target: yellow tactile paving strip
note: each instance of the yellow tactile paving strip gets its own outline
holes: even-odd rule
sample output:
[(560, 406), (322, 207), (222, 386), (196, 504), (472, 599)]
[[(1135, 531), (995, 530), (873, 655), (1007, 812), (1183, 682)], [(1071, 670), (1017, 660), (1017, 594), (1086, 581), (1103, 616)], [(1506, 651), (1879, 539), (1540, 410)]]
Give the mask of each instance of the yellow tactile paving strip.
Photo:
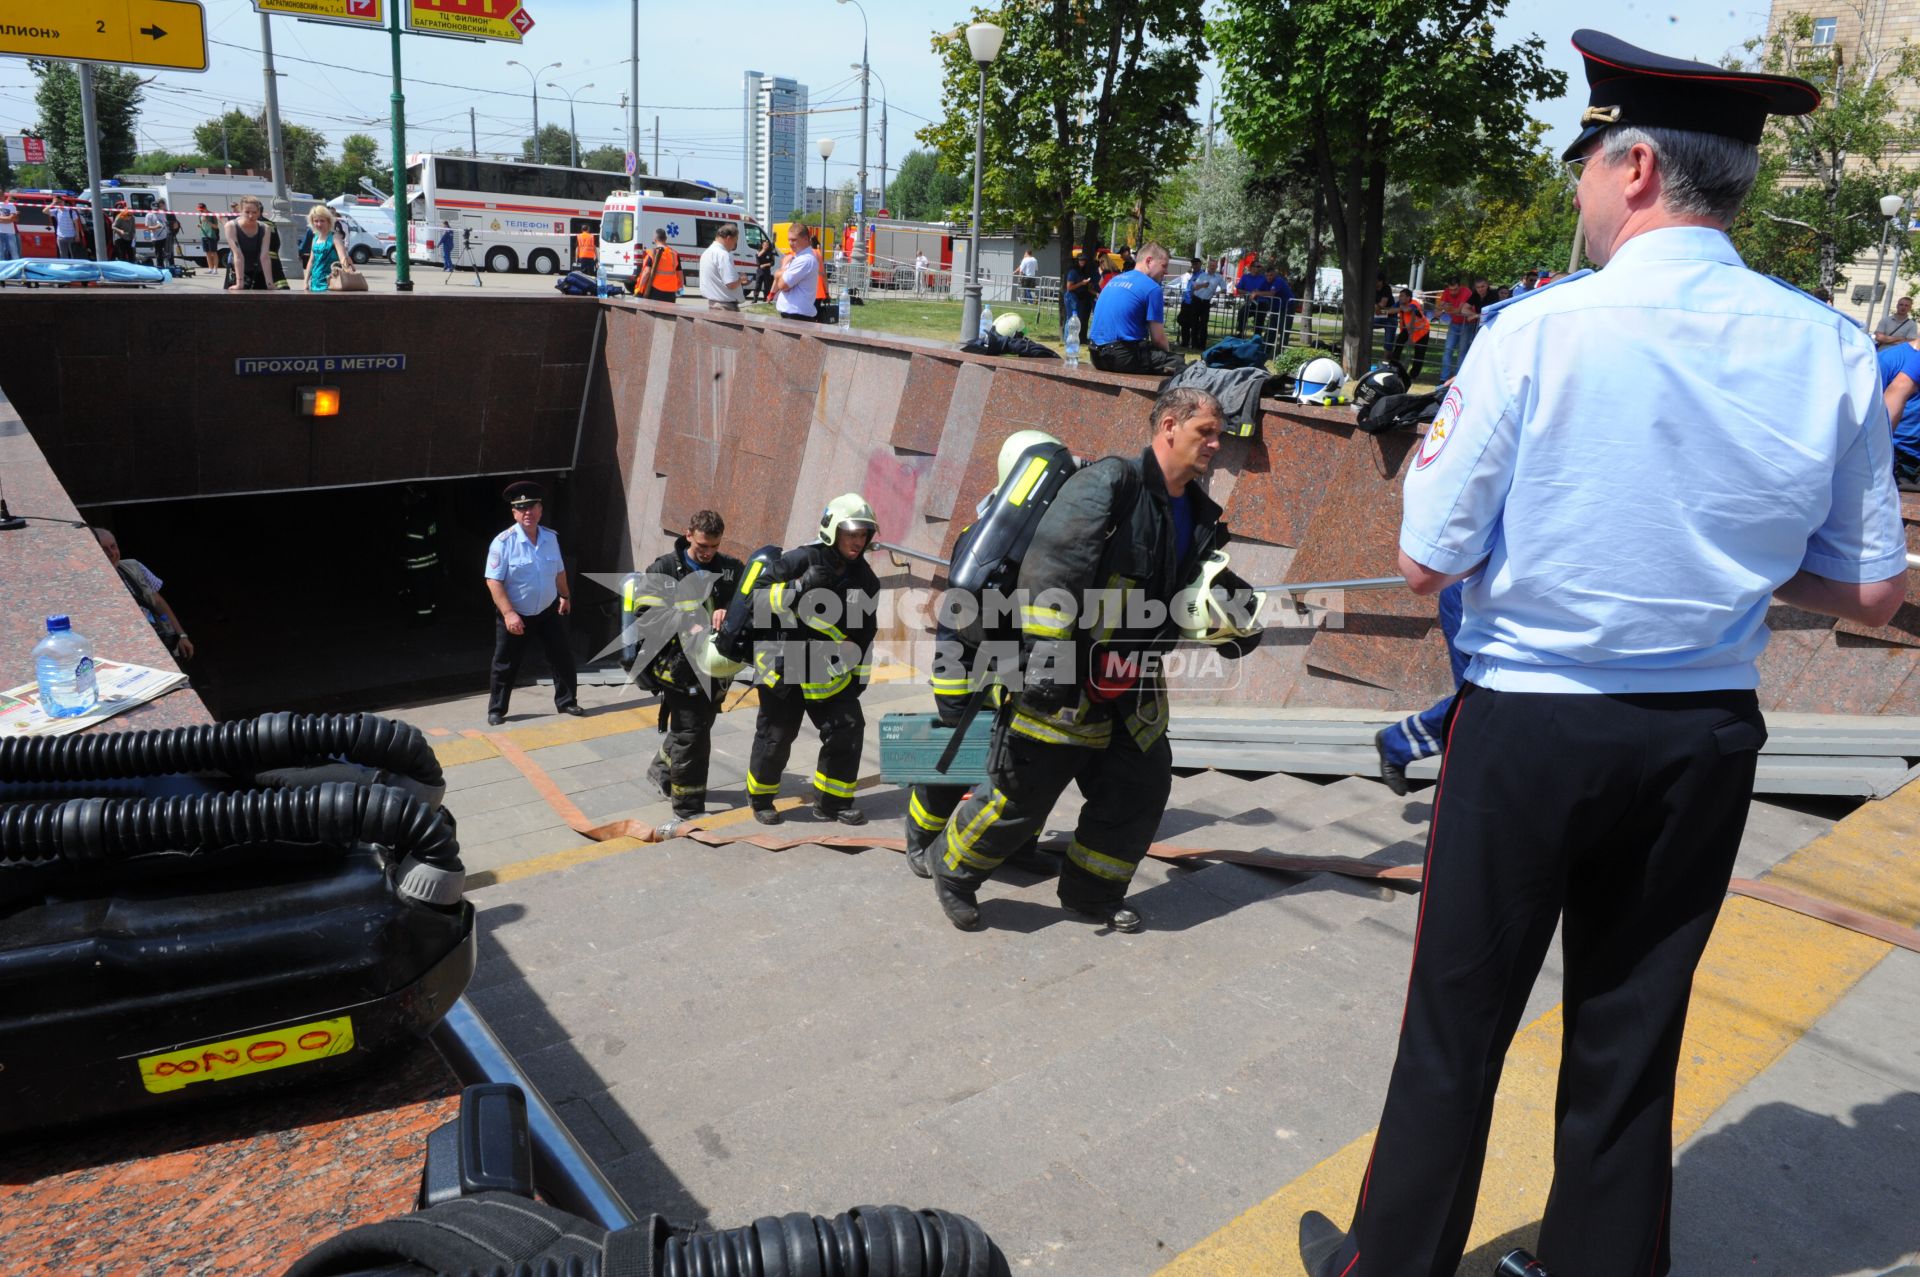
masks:
[[(1674, 1123), (1676, 1145), (1698, 1132), (1711, 1115), (1779, 1058), (1890, 951), (1889, 943), (1752, 900), (1729, 898), (1697, 975), (1682, 1057)], [(1521, 1030), (1507, 1057), (1469, 1249), (1530, 1244), (1550, 1182), (1553, 1109), (1561, 1030), (1558, 1006)], [(1766, 879), (1911, 926), (1920, 919), (1920, 788), (1919, 784), (1855, 811), (1827, 834), (1778, 864)], [(1258, 1273), (1268, 1277), (1298, 1277), (1297, 1228), (1301, 1213), (1314, 1208), (1345, 1224), (1374, 1139), (1371, 1130), (1162, 1268), (1161, 1277)], [(1483, 1272), (1499, 1258), (1489, 1250), (1464, 1265)]]

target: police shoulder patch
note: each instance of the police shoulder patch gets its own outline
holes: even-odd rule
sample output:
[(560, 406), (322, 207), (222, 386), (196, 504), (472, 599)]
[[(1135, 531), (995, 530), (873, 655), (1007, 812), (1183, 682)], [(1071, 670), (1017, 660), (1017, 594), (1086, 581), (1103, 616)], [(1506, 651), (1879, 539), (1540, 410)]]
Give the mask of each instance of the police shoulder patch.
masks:
[(1449, 387), (1438, 412), (1421, 441), (1414, 463), (1415, 470), (1424, 470), (1437, 459), (1452, 433), (1463, 403), (1463, 396), (1457, 384)]

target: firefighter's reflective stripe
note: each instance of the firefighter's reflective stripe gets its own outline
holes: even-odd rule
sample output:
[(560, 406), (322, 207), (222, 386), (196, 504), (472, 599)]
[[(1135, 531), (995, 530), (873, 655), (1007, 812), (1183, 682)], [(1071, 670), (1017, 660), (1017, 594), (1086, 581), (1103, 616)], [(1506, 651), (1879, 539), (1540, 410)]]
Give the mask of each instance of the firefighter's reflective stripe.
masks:
[(777, 794), (780, 787), (779, 777), (775, 777), (771, 782), (763, 782), (758, 779), (749, 771), (746, 778), (749, 796), (764, 796)]
[(1008, 504), (1015, 507), (1023, 505), (1048, 468), (1048, 458), (1036, 456), (1032, 458), (1009, 492), (1007, 498)]
[(853, 677), (857, 679), (864, 684), (870, 682), (872, 675), (872, 668), (870, 664), (860, 664), (853, 667), (852, 671)]
[(1094, 876), (1121, 883), (1130, 882), (1134, 872), (1134, 865), (1087, 848), (1076, 838), (1069, 843), (1068, 857), (1074, 864)]
[(809, 618), (801, 622), (808, 628), (813, 630), (834, 643), (844, 644), (848, 641), (844, 632), (838, 627), (822, 619), (816, 618)]
[(627, 610), (634, 611), (638, 609), (665, 606), (667, 602), (666, 598), (656, 595), (647, 595), (633, 596), (629, 594)]
[(827, 699), (846, 689), (852, 683), (852, 674), (846, 670), (841, 670), (828, 680), (820, 683), (807, 682), (802, 684), (804, 698), (811, 700), (822, 700)]
[(944, 829), (947, 823), (946, 818), (933, 815), (924, 808), (917, 791), (910, 791), (909, 816), (917, 827), (930, 833), (937, 833)]
[(842, 781), (826, 776), (823, 772), (816, 771), (813, 776), (813, 783), (816, 789), (829, 796), (850, 799), (855, 796), (855, 783), (851, 781)]
[(972, 679), (968, 677), (946, 677), (935, 675), (931, 679), (931, 685), (936, 697), (948, 696), (965, 698), (973, 689)]
[(782, 673), (776, 666), (776, 655), (772, 651), (761, 649), (754, 652), (754, 665), (761, 681), (764, 685), (771, 688), (779, 685), (782, 680)]
[(1017, 707), (1009, 726), (1012, 731), (1033, 740), (1048, 744), (1104, 748), (1111, 742), (1112, 722), (1104, 718), (1092, 723), (1079, 722), (1077, 717), (1040, 716), (1023, 707)]
[(1021, 624), (1024, 632), (1036, 638), (1053, 639), (1067, 638), (1071, 633), (1071, 616), (1063, 609), (1041, 605), (1024, 605), (1021, 610)]
[(959, 870), (963, 864), (990, 872), (999, 867), (1005, 858), (982, 855), (976, 848), (979, 840), (1004, 812), (1007, 798), (997, 789), (965, 828), (948, 830), (944, 860), (950, 870)]
[(704, 796), (707, 791), (706, 785), (683, 785), (673, 784), (671, 788), (671, 797)]
[(1165, 733), (1168, 727), (1169, 707), (1165, 689), (1156, 685), (1151, 690), (1150, 708), (1145, 696), (1126, 720), (1126, 727), (1141, 752), (1147, 752)]

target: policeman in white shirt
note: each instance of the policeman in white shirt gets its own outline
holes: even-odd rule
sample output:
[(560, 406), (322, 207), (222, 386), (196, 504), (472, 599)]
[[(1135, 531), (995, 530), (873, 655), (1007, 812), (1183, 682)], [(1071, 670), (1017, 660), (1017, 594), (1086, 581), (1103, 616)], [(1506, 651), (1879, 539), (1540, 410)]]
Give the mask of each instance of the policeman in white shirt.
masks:
[(1035, 286), (1039, 272), (1038, 263), (1029, 247), (1016, 268), (1016, 273), (1021, 277), (1024, 301), (1031, 304), (1035, 298)]
[(509, 485), (502, 493), (513, 512), (514, 524), (492, 540), (484, 576), (495, 610), (495, 650), (491, 668), (488, 725), (500, 725), (504, 720), (528, 639), (538, 641), (554, 678), (556, 711), (581, 716), (584, 712), (577, 702), (577, 674), (565, 619), (571, 612), (570, 587), (556, 533), (540, 527), (544, 511), (544, 488), (536, 482), (522, 480)]
[(743, 297), (742, 279), (733, 257), (738, 242), (739, 226), (732, 222), (721, 226), (712, 242), (702, 253), (699, 264), (699, 290), (709, 310), (739, 312)]
[(812, 322), (816, 317), (816, 290), (819, 277), (820, 259), (812, 249), (812, 235), (806, 225), (795, 222), (789, 230), (789, 241), (792, 250), (780, 264), (771, 287), (776, 313), (783, 317)]
[(1460, 647), (1472, 658), (1448, 727), (1445, 770), (1434, 794), (1418, 934), (1396, 1061), (1358, 1206), (1345, 1234), (1317, 1212), (1301, 1219), (1301, 1259), (1314, 1277), (1453, 1273), (1468, 1239), (1501, 1064), (1557, 925), (1562, 934), (1566, 989), (1553, 1182), (1543, 1210), (1538, 1259), (1552, 1273), (1661, 1275), (1669, 1271), (1673, 1096), (1692, 979), (1729, 881), (1766, 732), (1755, 694), (1770, 602), (1885, 625), (1906, 596), (1906, 547), (1890, 467), (1890, 439), (1871, 340), (1827, 306), (1744, 267), (1726, 233), (1754, 179), (1766, 115), (1810, 113), (1820, 97), (1806, 82), (1662, 57), (1593, 31), (1578, 32), (1591, 92), (1582, 131), (1562, 158), (1576, 166), (1589, 255), (1603, 266), (1483, 311), (1482, 330), (1407, 471), (1399, 565), (1417, 594), (1465, 581)]

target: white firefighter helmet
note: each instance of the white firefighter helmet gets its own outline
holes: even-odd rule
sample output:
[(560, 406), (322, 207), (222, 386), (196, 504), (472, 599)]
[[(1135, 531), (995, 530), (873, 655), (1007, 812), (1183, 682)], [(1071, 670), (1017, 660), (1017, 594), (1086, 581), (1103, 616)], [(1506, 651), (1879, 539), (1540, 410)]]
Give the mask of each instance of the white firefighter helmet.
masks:
[(843, 530), (864, 530), (877, 535), (878, 527), (873, 509), (859, 493), (846, 493), (831, 500), (824, 509), (819, 528), (819, 543), (832, 547), (836, 542), (838, 533)]
[(1342, 395), (1347, 377), (1338, 362), (1322, 355), (1310, 361), (1296, 374), (1295, 389), (1295, 401), (1305, 404), (1329, 404), (1343, 402)]
[(1260, 600), (1241, 579), (1229, 571), (1229, 555), (1216, 549), (1201, 565), (1192, 583), (1176, 597), (1173, 613), (1174, 622), (1183, 640), (1213, 645), (1220, 645), (1254, 637), (1263, 631), (1258, 616)]
[(1059, 440), (1046, 432), (1031, 429), (1015, 432), (1004, 441), (998, 454), (996, 487), (1005, 482), (1015, 463), (1021, 455), (1034, 446), (1044, 444), (1059, 444)]
[(729, 682), (744, 667), (743, 663), (730, 660), (722, 656), (715, 650), (711, 641), (711, 632), (703, 630), (699, 635), (683, 641), (683, 651), (689, 663), (696, 672), (719, 682)]
[(1009, 311), (995, 318), (993, 325), (994, 331), (1004, 338), (1014, 336), (1023, 332), (1025, 327), (1024, 318), (1017, 312)]

